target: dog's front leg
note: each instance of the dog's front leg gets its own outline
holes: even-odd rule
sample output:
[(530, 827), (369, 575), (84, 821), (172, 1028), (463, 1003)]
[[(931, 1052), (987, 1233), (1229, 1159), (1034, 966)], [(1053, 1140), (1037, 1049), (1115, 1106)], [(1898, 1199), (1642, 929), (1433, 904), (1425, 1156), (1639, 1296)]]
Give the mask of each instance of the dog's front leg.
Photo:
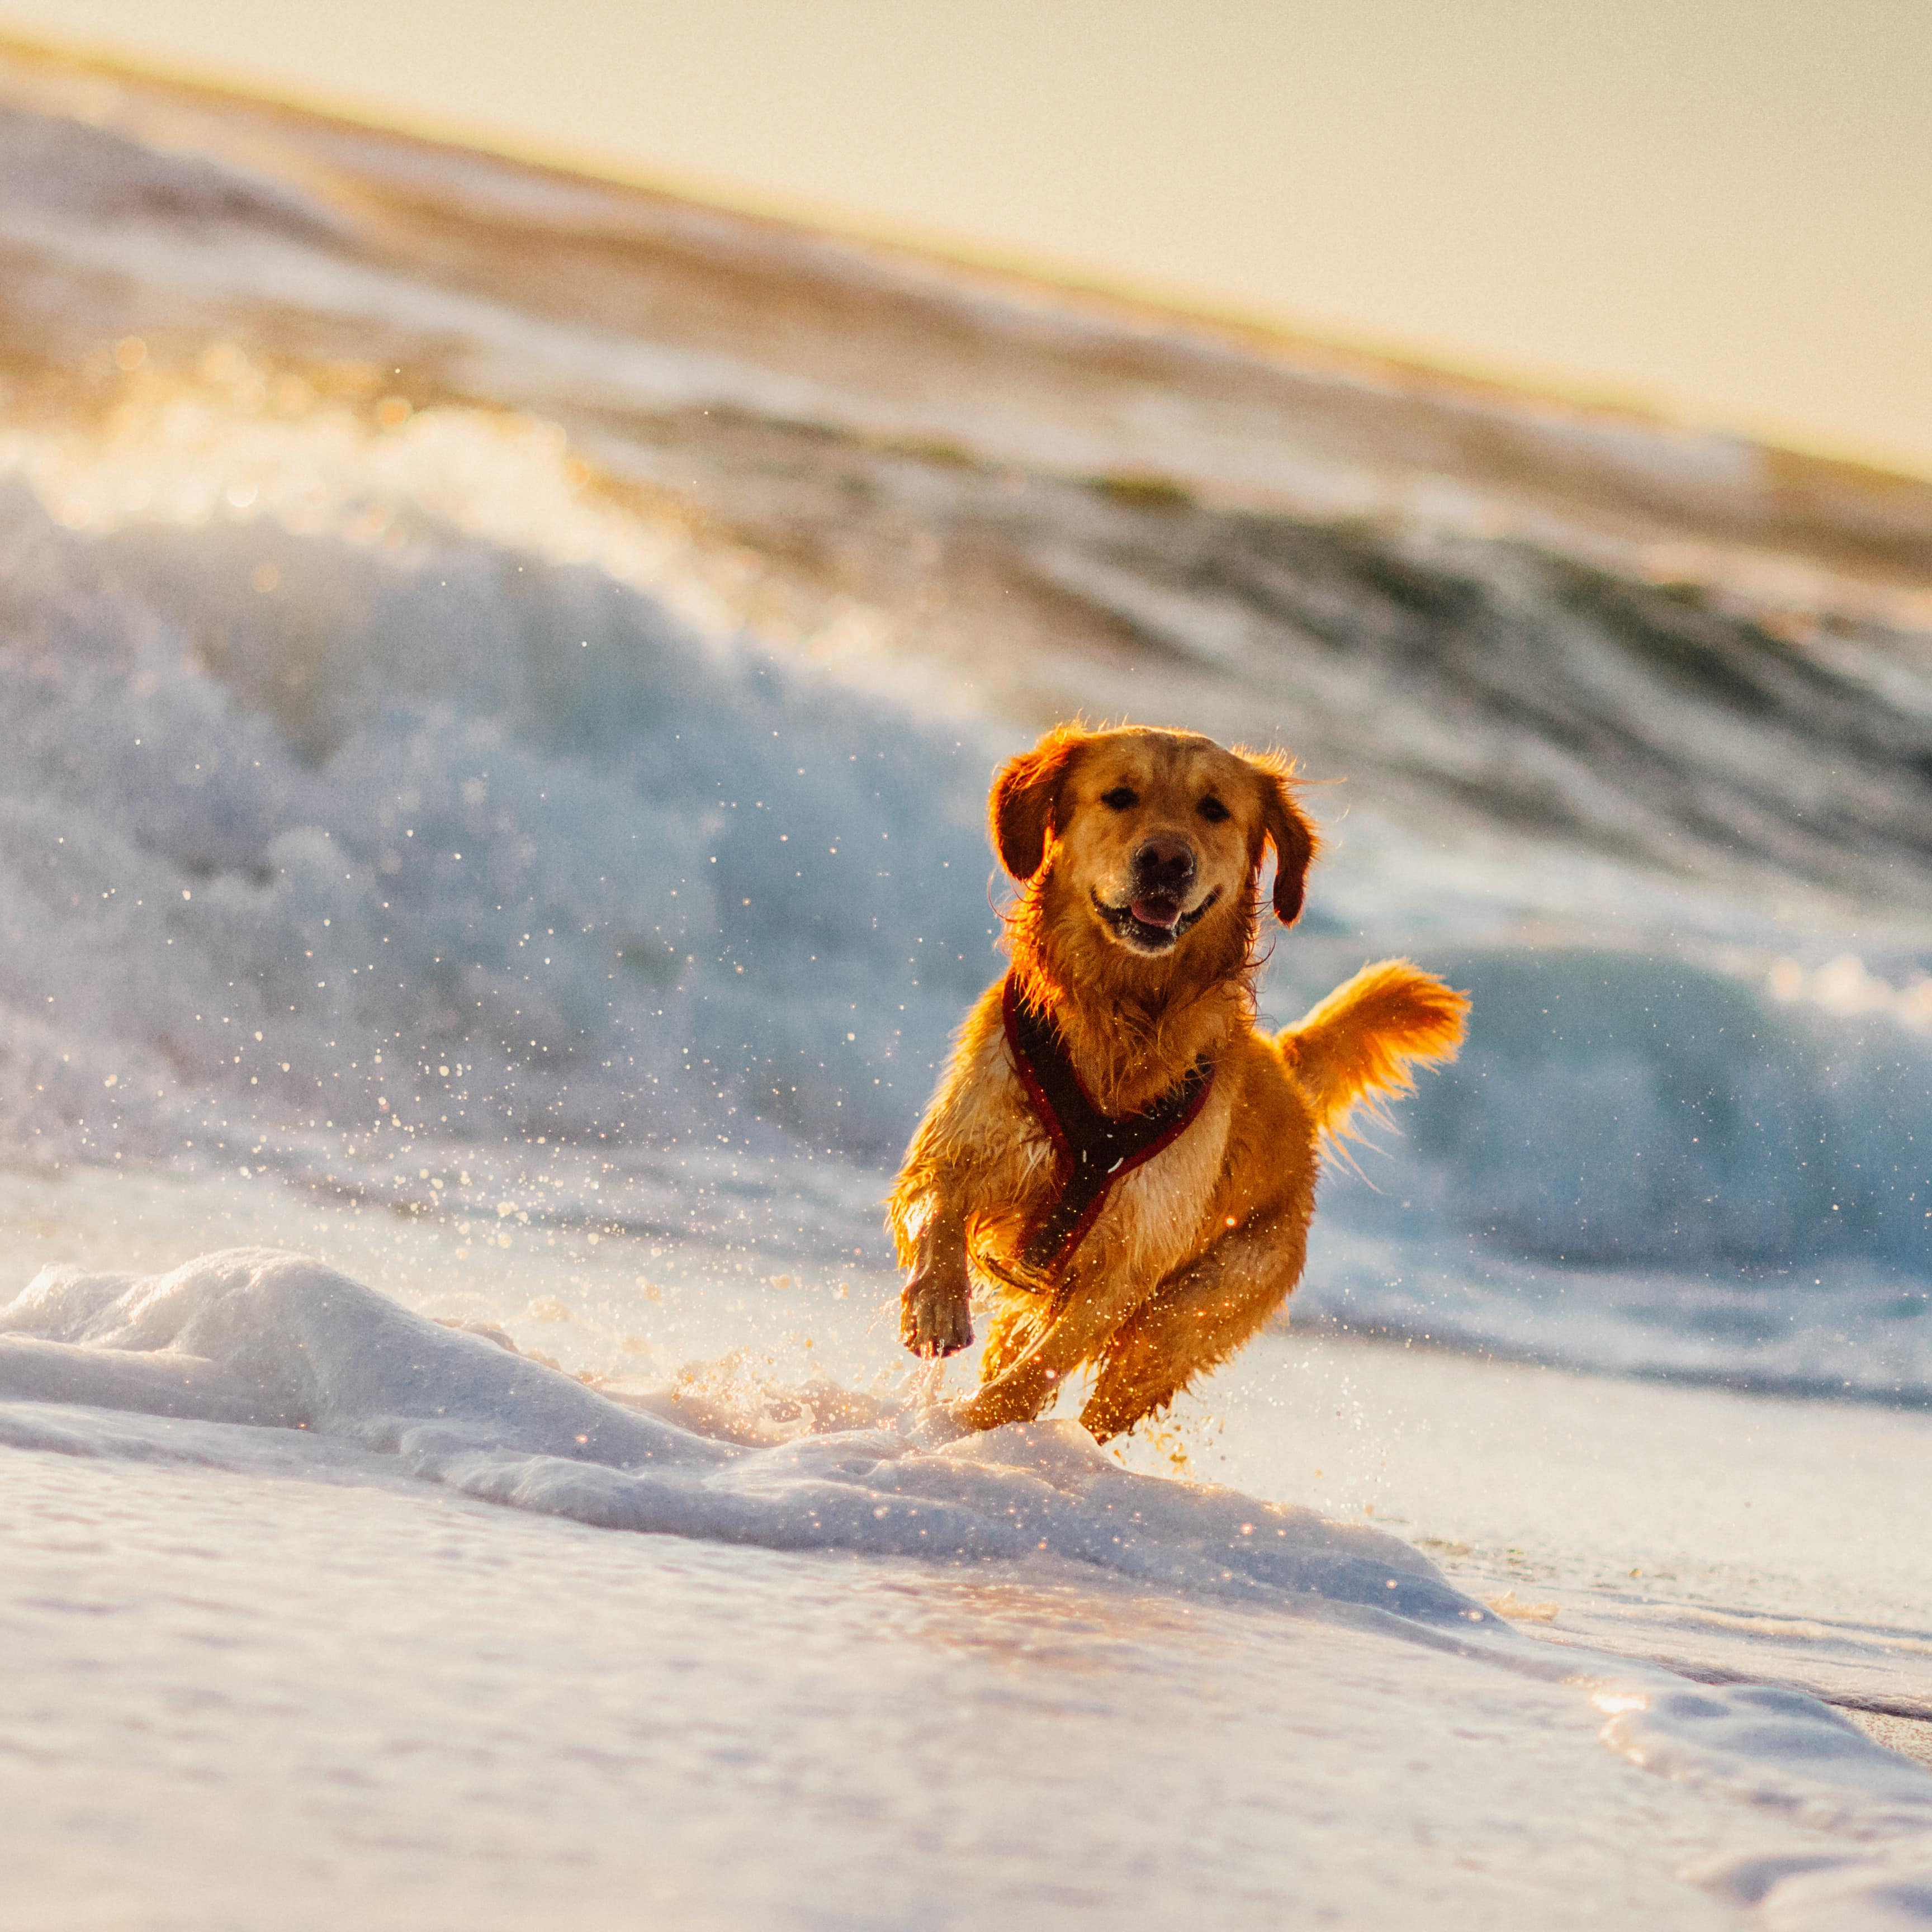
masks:
[(920, 1253), (914, 1270), (902, 1292), (901, 1329), (903, 1342), (914, 1354), (927, 1358), (949, 1355), (969, 1346), (973, 1340), (964, 1214), (943, 1205), (937, 1208), (920, 1237)]

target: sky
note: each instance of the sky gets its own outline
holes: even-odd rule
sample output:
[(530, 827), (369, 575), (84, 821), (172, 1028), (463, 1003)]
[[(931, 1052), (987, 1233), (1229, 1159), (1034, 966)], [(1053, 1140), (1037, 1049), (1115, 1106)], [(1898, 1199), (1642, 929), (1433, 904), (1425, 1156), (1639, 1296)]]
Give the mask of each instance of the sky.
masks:
[(264, 7), (259, 0), (0, 0), (0, 34), (107, 55), (376, 120), (1439, 364), (1932, 475), (1932, 0), (332, 0), (325, 7)]

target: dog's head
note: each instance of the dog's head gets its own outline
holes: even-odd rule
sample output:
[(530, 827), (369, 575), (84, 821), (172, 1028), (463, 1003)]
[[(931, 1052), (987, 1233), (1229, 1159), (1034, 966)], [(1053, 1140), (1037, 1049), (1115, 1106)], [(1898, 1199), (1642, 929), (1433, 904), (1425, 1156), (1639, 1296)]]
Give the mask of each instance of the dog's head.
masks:
[(1232, 935), (1252, 933), (1255, 890), (1265, 846), (1272, 846), (1276, 866), (1273, 907), (1284, 925), (1298, 916), (1317, 838), (1290, 790), (1292, 765), (1279, 754), (1245, 754), (1195, 734), (1134, 728), (1095, 732), (1062, 726), (1002, 768), (989, 806), (994, 838), (1004, 866), (1018, 881), (1034, 883), (1035, 899), (1051, 886), (1056, 920), (1090, 920), (1097, 934), (1125, 952), (1152, 960), (1200, 946), (1225, 954)]

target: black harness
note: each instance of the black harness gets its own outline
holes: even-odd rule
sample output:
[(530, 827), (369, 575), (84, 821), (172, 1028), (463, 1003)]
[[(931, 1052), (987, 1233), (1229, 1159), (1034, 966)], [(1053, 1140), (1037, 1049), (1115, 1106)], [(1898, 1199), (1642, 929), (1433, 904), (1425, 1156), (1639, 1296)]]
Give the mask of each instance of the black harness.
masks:
[(1004, 1034), (1016, 1068), (1036, 1114), (1054, 1143), (1058, 1158), (1057, 1191), (1028, 1233), (1018, 1258), (1029, 1274), (1052, 1281), (1063, 1271), (1102, 1210), (1114, 1183), (1168, 1146), (1192, 1123), (1208, 1099), (1215, 1075), (1213, 1062), (1203, 1055), (1181, 1080), (1145, 1111), (1117, 1119), (1100, 1112), (1086, 1093), (1073, 1068), (1064, 1036), (1052, 1018), (1026, 1005), (1010, 973), (1004, 986)]

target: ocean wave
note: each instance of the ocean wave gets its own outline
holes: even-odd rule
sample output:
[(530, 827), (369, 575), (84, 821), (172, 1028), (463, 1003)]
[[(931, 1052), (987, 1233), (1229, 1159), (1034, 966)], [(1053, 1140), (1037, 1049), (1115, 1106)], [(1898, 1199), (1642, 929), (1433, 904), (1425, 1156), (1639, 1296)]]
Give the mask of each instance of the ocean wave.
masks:
[(156, 223), (177, 230), (219, 226), (327, 244), (341, 232), (322, 206), (299, 195), (286, 184), (200, 154), (147, 145), (114, 129), (64, 115), (43, 113), (16, 106), (0, 106), (0, 208), (16, 224), (21, 212), (56, 218), (64, 222), (134, 226)]
[(1470, 1039), (1460, 1059), (1404, 1105), (1405, 1136), (1388, 1142), (1394, 1161), (1372, 1167), (1386, 1199), (1424, 1196), (1498, 1252), (1546, 1264), (1589, 1268), (1712, 1264), (1762, 1270), (1858, 1259), (1923, 1276), (1932, 1256), (1932, 1039), (1893, 1002), (1846, 1013), (1782, 998), (1772, 981), (1637, 950), (1519, 947), (1431, 958), (1473, 998)]
[(734, 640), (702, 634), (604, 574), (424, 528), (396, 552), (261, 521), (133, 526), (102, 538), (61, 532), (17, 484), (0, 496), (0, 711), (13, 756), (0, 780), (0, 993), (8, 1035), (0, 1126), (16, 1148), (58, 1156), (161, 1156), (241, 1112), (260, 1131), (423, 1132), (452, 1139), (558, 1134), (623, 1142), (696, 1132), (752, 1140), (771, 1121), (817, 1144), (881, 1155), (896, 1147), (932, 1077), (934, 1048), (992, 967), (974, 755)]

